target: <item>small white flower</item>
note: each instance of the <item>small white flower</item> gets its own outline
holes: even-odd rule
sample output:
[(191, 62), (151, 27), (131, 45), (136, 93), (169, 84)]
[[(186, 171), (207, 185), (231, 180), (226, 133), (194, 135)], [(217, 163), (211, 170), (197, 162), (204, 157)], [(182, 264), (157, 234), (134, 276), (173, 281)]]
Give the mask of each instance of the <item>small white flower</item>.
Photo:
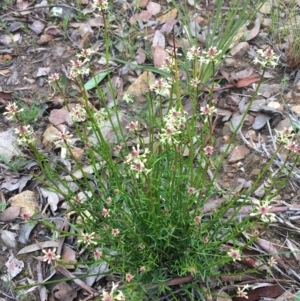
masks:
[(48, 249), (48, 251), (44, 250), (42, 250), (43, 254), (44, 252), (43, 261), (48, 262), (48, 264), (50, 264), (60, 259), (60, 255), (56, 255), (56, 248), (53, 248), (52, 252), (51, 249)]
[(234, 262), (237, 260), (239, 260), (237, 261), (241, 260), (241, 257), (240, 250), (236, 249), (231, 249), (229, 250), (231, 251), (227, 252), (228, 256), (230, 256)]
[(88, 246), (92, 244), (96, 245), (98, 243), (94, 241), (94, 237), (95, 233), (93, 232), (89, 234), (88, 233), (82, 234), (81, 239), (78, 240), (78, 244), (83, 243), (87, 245)]
[(259, 64), (264, 67), (265, 67), (269, 66), (273, 68), (276, 66), (277, 66), (279, 60), (279, 56), (276, 56), (271, 48), (268, 48), (265, 50), (260, 49), (256, 52), (264, 59), (261, 59), (255, 58), (253, 62), (255, 63), (253, 64)]
[(200, 53), (200, 48), (198, 47), (193, 46), (187, 51), (187, 55), (186, 56), (189, 61), (193, 60), (197, 58), (198, 58), (198, 57)]
[(260, 215), (261, 220), (264, 222), (275, 222), (276, 220), (276, 216), (274, 213), (270, 212), (270, 210), (272, 207), (273, 206), (269, 206), (269, 202), (267, 201), (263, 202), (265, 203), (260, 203), (256, 206), (255, 211), (255, 212), (250, 213), (250, 216), (253, 216)]

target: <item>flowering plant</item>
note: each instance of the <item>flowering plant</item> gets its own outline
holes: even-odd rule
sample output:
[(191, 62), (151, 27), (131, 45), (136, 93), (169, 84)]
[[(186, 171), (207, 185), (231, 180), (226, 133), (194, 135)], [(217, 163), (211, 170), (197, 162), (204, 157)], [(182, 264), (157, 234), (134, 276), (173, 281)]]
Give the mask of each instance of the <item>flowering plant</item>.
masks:
[[(92, 105), (83, 81), (91, 70), (91, 56), (96, 54), (90, 49), (83, 50), (71, 64), (69, 78), (72, 84), (80, 92), (75, 106), (71, 110), (58, 74), (49, 75), (49, 84), (64, 96), (64, 103), (74, 124), (71, 135), (66, 129), (54, 138), (54, 147), (61, 149), (62, 159), (69, 160), (67, 167), (57, 164), (55, 169), (51, 168), (54, 163), (41, 152), (32, 137), (33, 133), (31, 127), (21, 125), (16, 131), (20, 144), (30, 147), (43, 172), (43, 183), (49, 186), (68, 202), (68, 211), (65, 216), (69, 221), (78, 248), (83, 248), (90, 264), (104, 262), (109, 266), (109, 272), (118, 274), (125, 287), (123, 291), (119, 291), (114, 283), (111, 292), (103, 291), (102, 300), (125, 300), (127, 295), (138, 292), (141, 285), (144, 293), (151, 282), (164, 283), (172, 277), (190, 275), (196, 279), (206, 280), (211, 276), (218, 276), (224, 264), (240, 261), (243, 255), (239, 248), (239, 236), (258, 222), (264, 224), (275, 220), (268, 200), (255, 205), (250, 215), (238, 221), (239, 212), (250, 194), (241, 203), (236, 193), (224, 192), (217, 182), (217, 176), (226, 155), (243, 121), (234, 133), (224, 155), (219, 156), (215, 148), (214, 125), (216, 108), (213, 97), (215, 68), (221, 63), (225, 49), (211, 45), (207, 50), (194, 46), (186, 51), (186, 59), (174, 48), (160, 68), (170, 76), (157, 78), (154, 84), (148, 87), (147, 98), (146, 127), (142, 127), (138, 119), (131, 115), (125, 127), (121, 120), (122, 115), (114, 98), (114, 107), (108, 107), (103, 89), (96, 85), (97, 95), (102, 106)], [(258, 52), (262, 58), (260, 64), (264, 69), (268, 66), (274, 67), (278, 59), (272, 52)], [(184, 85), (191, 104), (191, 112), (185, 111), (180, 69), (185, 69), (186, 78)], [(208, 83), (209, 78), (211, 83), (207, 102), (199, 104), (200, 86)], [(280, 134), (279, 143), (285, 144), (292, 153), (300, 148), (291, 145), (289, 134)], [(7, 118), (17, 120), (20, 109), (13, 103), (7, 107)], [(210, 212), (206, 205), (221, 195), (225, 198), (224, 204)], [(45, 261), (52, 263), (59, 259), (54, 250), (43, 251)], [(109, 2), (96, 0), (92, 3), (104, 16)], [(83, 159), (74, 155), (73, 149), (75, 140), (85, 149)], [(136, 99), (131, 95), (124, 93), (123, 100), (133, 106)], [(246, 297), (248, 287), (238, 288), (237, 295)], [(231, 208), (235, 208), (229, 219), (226, 214)], [(107, 139), (107, 127), (114, 139)], [(223, 245), (229, 242), (231, 247), (227, 252)], [(244, 119), (250, 107), (253, 97), (244, 113)], [(69, 181), (74, 183), (75, 189), (71, 189)], [(111, 95), (115, 95), (112, 88)]]

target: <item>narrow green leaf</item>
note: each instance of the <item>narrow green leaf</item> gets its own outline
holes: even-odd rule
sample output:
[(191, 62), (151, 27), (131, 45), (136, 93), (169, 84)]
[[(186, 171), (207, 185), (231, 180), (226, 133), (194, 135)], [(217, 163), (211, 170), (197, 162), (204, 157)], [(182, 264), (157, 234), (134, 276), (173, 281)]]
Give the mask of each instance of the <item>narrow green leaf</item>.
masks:
[(96, 87), (96, 85), (98, 85), (105, 77), (108, 73), (107, 71), (102, 71), (104, 72), (101, 72), (97, 74), (89, 80), (86, 82), (84, 86), (86, 90), (89, 90)]
[[(142, 65), (138, 65), (124, 60), (113, 57), (108, 58), (113, 61), (119, 62), (119, 63), (131, 66), (134, 69), (140, 69), (146, 71), (150, 71), (150, 72), (159, 74), (166, 77), (170, 77), (171, 75), (170, 73), (153, 66)], [(103, 55), (105, 55), (106, 54), (100, 53), (98, 54)]]

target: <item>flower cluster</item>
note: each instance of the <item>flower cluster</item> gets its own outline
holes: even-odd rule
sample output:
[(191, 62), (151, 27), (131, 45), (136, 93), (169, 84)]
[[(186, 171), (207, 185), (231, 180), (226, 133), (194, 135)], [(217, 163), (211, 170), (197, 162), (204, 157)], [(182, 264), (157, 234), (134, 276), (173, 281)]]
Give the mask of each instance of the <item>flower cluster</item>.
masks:
[(56, 146), (64, 148), (68, 145), (70, 145), (71, 141), (70, 139), (71, 139), (73, 135), (72, 134), (68, 134), (70, 133), (64, 129), (57, 137), (56, 135), (56, 141), (54, 142)]
[(18, 136), (17, 141), (19, 145), (25, 145), (34, 143), (33, 134), (35, 133), (31, 130), (30, 125), (25, 126), (21, 125), (15, 130), (16, 135)]
[(170, 95), (170, 91), (171, 85), (165, 80), (161, 78), (157, 80), (156, 80), (154, 84), (150, 85), (150, 91), (154, 91), (157, 95), (160, 95), (166, 97)]
[[(117, 289), (118, 285), (114, 284), (114, 282), (112, 283), (112, 288), (110, 292), (109, 293), (104, 290), (102, 294), (102, 301), (110, 301), (117, 300), (119, 301), (126, 300), (126, 298), (123, 292), (115, 289)], [(117, 290), (118, 294), (116, 296), (114, 295)]]
[(108, 8), (108, 1), (106, 0), (93, 0), (93, 5), (101, 12), (106, 11)]
[(255, 208), (254, 212), (250, 213), (250, 216), (255, 216), (259, 215), (262, 221), (265, 222), (274, 222), (276, 221), (275, 214), (271, 212), (270, 211), (272, 207), (270, 206), (268, 201), (263, 202), (265, 203), (260, 203), (260, 201), (252, 201), (257, 204), (256, 208)]
[(103, 126), (108, 117), (108, 115), (107, 111), (103, 108), (101, 108), (101, 109), (93, 114), (93, 118), (91, 123), (89, 127), (88, 125), (88, 130), (90, 130), (94, 128), (94, 125), (98, 125), (96, 126), (101, 129)]
[(87, 116), (86, 115), (86, 111), (81, 105), (77, 104), (75, 108), (74, 107), (70, 113), (70, 116), (73, 122), (81, 122), (85, 121)]
[(78, 240), (78, 244), (83, 243), (88, 246), (92, 244), (96, 245), (97, 244), (95, 240), (94, 241), (95, 235), (95, 233), (93, 232), (89, 234), (87, 233), (83, 233), (81, 238)]
[(209, 146), (204, 147), (203, 149), (205, 154), (208, 155), (208, 156), (213, 154), (214, 150), (213, 146), (207, 145)]
[(91, 49), (83, 49), (81, 52), (81, 53), (76, 54), (76, 57), (80, 59), (84, 59), (84, 62), (90, 61), (90, 59), (93, 53), (94, 55), (95, 51)]
[(49, 75), (48, 80), (48, 81), (51, 85), (52, 82), (55, 82), (59, 80), (60, 79), (60, 75), (57, 73), (56, 73)]
[(209, 48), (208, 51), (203, 51), (203, 55), (205, 55), (199, 59), (202, 61), (207, 62), (215, 62), (217, 61), (217, 57), (221, 52), (221, 50), (217, 50), (217, 48), (212, 46), (212, 47)]
[(247, 284), (243, 286), (243, 288), (238, 287), (237, 294), (237, 296), (243, 298), (248, 299), (248, 297), (247, 292), (244, 291), (249, 289), (249, 285)]
[(136, 178), (139, 178), (140, 174), (147, 174), (152, 170), (146, 168), (147, 159), (146, 156), (149, 152), (150, 151), (146, 148), (143, 153), (140, 149), (140, 145), (138, 144), (136, 148), (134, 147), (132, 147), (132, 149), (129, 155), (125, 157), (125, 163), (130, 164), (130, 170), (136, 172)]
[(199, 47), (192, 46), (187, 52), (186, 58), (190, 61), (198, 58), (201, 52)]
[(200, 110), (203, 115), (207, 116), (211, 116), (216, 110), (217, 109), (213, 106), (206, 105), (202, 107), (201, 108)]
[(189, 61), (200, 59), (198, 60), (201, 62), (207, 63), (212, 62), (217, 62), (218, 58), (218, 57), (221, 52), (220, 50), (217, 50), (217, 48), (212, 46), (206, 51), (202, 51), (202, 54), (199, 47), (192, 46), (187, 52), (187, 56), (186, 56)]
[(44, 262), (48, 262), (48, 264), (54, 263), (56, 261), (60, 259), (60, 255), (56, 255), (56, 248), (54, 248), (51, 252), (51, 249), (48, 249), (48, 251), (44, 250), (41, 251), (44, 253), (43, 260)]
[(7, 115), (7, 119), (10, 120), (16, 120), (17, 118), (17, 114), (23, 111), (24, 110), (23, 108), (19, 108), (17, 104), (14, 101), (13, 103), (9, 103), (5, 108), (7, 112), (3, 113), (3, 115)]
[(286, 149), (287, 149), (291, 152), (296, 153), (294, 154), (300, 155), (300, 145), (296, 142), (292, 140), (295, 135), (295, 134), (292, 127), (289, 128), (285, 128), (281, 131), (274, 130), (276, 131), (276, 139), (278, 143), (280, 143), (284, 144)]
[(178, 140), (178, 135), (180, 135), (185, 128), (186, 118), (186, 112), (177, 111), (176, 109), (172, 108), (169, 112), (165, 118), (165, 125), (161, 132), (160, 134), (159, 132), (159, 139), (162, 144), (166, 144), (167, 143), (171, 145), (173, 144), (177, 144), (181, 141)]
[(126, 127), (129, 131), (134, 132), (138, 130), (138, 121), (131, 121)]
[(230, 249), (228, 253), (226, 254), (231, 257), (234, 262), (238, 260), (239, 262), (241, 259), (241, 255), (239, 250), (237, 249)]
[(72, 78), (75, 78), (80, 75), (88, 75), (90, 71), (90, 69), (86, 66), (85, 65), (85, 60), (80, 60), (78, 59), (74, 61), (73, 60), (69, 61), (71, 62), (71, 67), (70, 74)]
[(259, 64), (264, 67), (268, 67), (269, 66), (273, 68), (278, 65), (279, 56), (276, 56), (271, 48), (268, 48), (265, 50), (260, 49), (256, 52), (263, 58), (261, 59), (255, 58), (253, 62), (255, 63), (253, 64)]

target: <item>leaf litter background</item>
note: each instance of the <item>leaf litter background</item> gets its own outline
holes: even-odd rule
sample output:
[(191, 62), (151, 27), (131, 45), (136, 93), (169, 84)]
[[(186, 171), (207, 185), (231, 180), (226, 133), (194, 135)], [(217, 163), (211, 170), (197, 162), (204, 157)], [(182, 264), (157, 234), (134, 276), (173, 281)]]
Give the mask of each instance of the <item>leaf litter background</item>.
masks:
[[(38, 109), (38, 117), (32, 122), (41, 147), (60, 163), (70, 167), (70, 172), (80, 178), (81, 174), (72, 169), (71, 162), (62, 161), (57, 152), (53, 152), (54, 137), (63, 129), (72, 130), (72, 121), (66, 109), (62, 107), (63, 100), (50, 89), (47, 83), (47, 77), (55, 72), (69, 74), (69, 63), (81, 49), (90, 47), (99, 52), (104, 52), (103, 27), (103, 18), (96, 15), (88, 0), (81, 0), (82, 10), (77, 9), (70, 1), (52, 5), (45, 0), (33, 2), (18, 0), (12, 4), (8, 4), (7, 10), (1, 9), (0, 46), (0, 133), (1, 159), (0, 163), (1, 205), (5, 210), (0, 215), (0, 300), (21, 299), (15, 290), (15, 286), (75, 276), (73, 263), (82, 255), (71, 237), (54, 239), (54, 233), (40, 224), (22, 223), (21, 215), (37, 212), (39, 217), (52, 220), (58, 228), (68, 230), (68, 224), (63, 215), (67, 207), (65, 200), (59, 195), (46, 189), (34, 179), (33, 175), (38, 172), (38, 165), (18, 148), (14, 134), (15, 124), (8, 122), (3, 113), (8, 102), (16, 100), (29, 106), (36, 104)], [(269, 0), (261, 9), (254, 22), (240, 30), (227, 58), (217, 74), (223, 85), (215, 88), (214, 97), (217, 101), (216, 136), (215, 148), (220, 152), (224, 151), (231, 135), (240, 120), (246, 104), (246, 97), (253, 94), (260, 72), (252, 63), (256, 49), (270, 45), (281, 57), (279, 67), (266, 73), (264, 81), (245, 121), (243, 129), (226, 160), (216, 185), (241, 193), (250, 187), (262, 168), (272, 150), (271, 128), (280, 130), (291, 125), (291, 121), (300, 126), (297, 116), (300, 112), (300, 95), (299, 72), (288, 68), (288, 59), (285, 54), (289, 44), (287, 39), (277, 43), (271, 30), (270, 12), (278, 4)], [(146, 102), (144, 94), (147, 90), (146, 78), (154, 79), (159, 75), (149, 71), (151, 66), (160, 67), (167, 55), (166, 49), (173, 47), (189, 47), (177, 9), (166, 1), (157, 2), (141, 0), (138, 5), (123, 1), (114, 1), (114, 15), (110, 16), (110, 36), (112, 43), (112, 58), (108, 71), (104, 57), (94, 56), (93, 72), (107, 96), (108, 106), (112, 106), (112, 98), (106, 86), (105, 77), (109, 71), (122, 111), (121, 118), (124, 129), (133, 115), (137, 115), (145, 109)], [(228, 295), (235, 285), (249, 283), (252, 289), (248, 291), (249, 300), (258, 300), (264, 297), (279, 300), (296, 299), (300, 279), (299, 260), (299, 200), (300, 172), (296, 169), (288, 185), (272, 203), (278, 221), (272, 224), (269, 230), (263, 232), (255, 245), (244, 251), (242, 263), (232, 265), (233, 270), (257, 267), (261, 274), (245, 276), (240, 279), (224, 277), (222, 283), (211, 283), (211, 290), (223, 294), (223, 300), (239, 300)], [(100, 275), (108, 269), (104, 263), (92, 270), (91, 274), (101, 274), (66, 283), (63, 279), (60, 283), (24, 290), (24, 294), (30, 300), (91, 300), (113, 281), (113, 277)], [(215, 1), (198, 1), (194, 7), (193, 0), (188, 0), (188, 4), (179, 3), (179, 8), (188, 12), (191, 33), (203, 48), (209, 24), (208, 16), (213, 15), (216, 5)], [(55, 248), (69, 266), (54, 270), (40, 260), (43, 248)], [(276, 259), (278, 263), (273, 270), (273, 277), (267, 277), (265, 263), (252, 255), (279, 253)], [(252, 197), (258, 199), (262, 198), (270, 181), (266, 177)], [(222, 198), (215, 198), (206, 205), (205, 211), (209, 213), (223, 202)], [(93, 80), (85, 84), (91, 95), (91, 106), (100, 107), (93, 92)], [(282, 152), (273, 162), (271, 173), (283, 162), (286, 154)], [(135, 103), (128, 105), (122, 100), (125, 92), (135, 96)], [(180, 284), (192, 279), (188, 278), (175, 279), (169, 284), (180, 289)], [(80, 161), (85, 150), (79, 145), (72, 150)], [(110, 142), (114, 142), (113, 131), (107, 127), (104, 134)], [(245, 207), (240, 211), (240, 216), (249, 214), (249, 208)], [(186, 111), (190, 111), (190, 104), (187, 98), (184, 103)], [(230, 1), (224, 3), (224, 14), (230, 7)], [(204, 93), (198, 104), (204, 103), (208, 94)], [(71, 189), (77, 190), (67, 174)], [(14, 169), (9, 161), (20, 163)], [(119, 63), (117, 59), (122, 59), (129, 64)], [(19, 161), (21, 156), (28, 159)], [(284, 13), (280, 21), (284, 22)]]

